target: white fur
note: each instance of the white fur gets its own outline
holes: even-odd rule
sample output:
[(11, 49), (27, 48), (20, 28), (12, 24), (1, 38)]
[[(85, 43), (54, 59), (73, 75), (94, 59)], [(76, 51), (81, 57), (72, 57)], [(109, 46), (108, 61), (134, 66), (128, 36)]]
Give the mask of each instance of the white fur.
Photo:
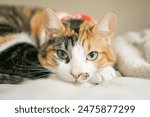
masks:
[(31, 38), (28, 34), (24, 33), (19, 33), (21, 34), (16, 34), (15, 39), (11, 39), (11, 40), (5, 43), (0, 45), (0, 51), (2, 51), (12, 46), (13, 45), (20, 43), (28, 43), (32, 45), (36, 46), (35, 40)]
[(115, 69), (111, 66), (108, 66), (104, 68), (99, 70), (100, 71), (95, 72), (92, 77), (90, 81), (91, 82), (94, 84), (97, 83), (101, 83), (103, 81), (111, 80), (117, 77)]
[(40, 45), (44, 44), (46, 37), (45, 31), (43, 29), (39, 35), (39, 39)]

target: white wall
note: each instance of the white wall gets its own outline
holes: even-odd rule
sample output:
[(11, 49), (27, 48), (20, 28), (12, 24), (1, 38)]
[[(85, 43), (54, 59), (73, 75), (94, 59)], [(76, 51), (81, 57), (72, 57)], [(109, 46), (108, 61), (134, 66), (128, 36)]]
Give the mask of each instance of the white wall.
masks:
[(134, 30), (135, 31), (147, 28), (150, 28), (150, 0), (0, 0), (0, 5), (6, 4), (13, 5), (11, 4), (20, 5), (33, 6), (50, 7), (54, 9), (59, 10), (78, 13), (79, 12), (88, 14), (92, 16), (97, 19), (104, 14), (109, 11), (115, 11), (118, 15), (118, 22), (117, 33), (119, 34), (130, 30)]

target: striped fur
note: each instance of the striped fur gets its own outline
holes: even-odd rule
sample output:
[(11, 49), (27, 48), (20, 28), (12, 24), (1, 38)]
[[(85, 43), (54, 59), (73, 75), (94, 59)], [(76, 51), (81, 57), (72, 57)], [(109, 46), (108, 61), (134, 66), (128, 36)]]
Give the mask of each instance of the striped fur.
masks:
[[(40, 21), (42, 18), (43, 11), (42, 10), (38, 8), (33, 8), (35, 9), (25, 7), (5, 6), (0, 6), (0, 83), (14, 83), (12, 84), (18, 83), (22, 81), (27, 78), (34, 79), (45, 77), (48, 75), (49, 71), (42, 67), (38, 61), (38, 56), (37, 58), (39, 41), (38, 39), (41, 32), (40, 31), (42, 27), (42, 21)], [(40, 22), (37, 21), (39, 20)]]

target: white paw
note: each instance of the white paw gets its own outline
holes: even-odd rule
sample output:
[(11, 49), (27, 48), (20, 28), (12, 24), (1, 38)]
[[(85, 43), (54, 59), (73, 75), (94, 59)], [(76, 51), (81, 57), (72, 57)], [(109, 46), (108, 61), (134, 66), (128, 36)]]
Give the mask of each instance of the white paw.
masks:
[(102, 76), (97, 72), (94, 74), (93, 74), (92, 78), (88, 81), (93, 84), (98, 84), (102, 82), (103, 80)]
[(110, 80), (114, 78), (116, 78), (116, 73), (115, 69), (111, 66), (109, 66), (107, 67), (103, 69), (102, 69), (94, 74), (90, 80), (90, 82), (94, 84), (98, 84), (102, 82), (103, 81)]
[(114, 78), (116, 78), (116, 73), (115, 69), (111, 66), (109, 66), (105, 68), (100, 71), (99, 72), (99, 73), (102, 77), (104, 80), (110, 80)]

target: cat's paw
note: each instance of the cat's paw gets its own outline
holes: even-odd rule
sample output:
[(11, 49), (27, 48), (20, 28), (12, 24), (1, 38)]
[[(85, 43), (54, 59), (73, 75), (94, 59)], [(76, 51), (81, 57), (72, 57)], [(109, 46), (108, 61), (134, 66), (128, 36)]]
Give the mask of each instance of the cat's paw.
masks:
[(103, 80), (110, 80), (116, 78), (117, 74), (116, 76), (116, 72), (115, 69), (111, 66), (109, 66), (99, 71), (99, 74), (102, 76)]
[(103, 79), (101, 75), (97, 72), (94, 74), (93, 74), (92, 78), (88, 81), (91, 83), (97, 85), (103, 81)]
[(110, 80), (116, 78), (116, 72), (114, 68), (110, 66), (107, 67), (103, 69), (102, 69), (94, 74), (90, 80), (90, 82), (94, 84), (98, 84), (102, 82), (103, 81)]

